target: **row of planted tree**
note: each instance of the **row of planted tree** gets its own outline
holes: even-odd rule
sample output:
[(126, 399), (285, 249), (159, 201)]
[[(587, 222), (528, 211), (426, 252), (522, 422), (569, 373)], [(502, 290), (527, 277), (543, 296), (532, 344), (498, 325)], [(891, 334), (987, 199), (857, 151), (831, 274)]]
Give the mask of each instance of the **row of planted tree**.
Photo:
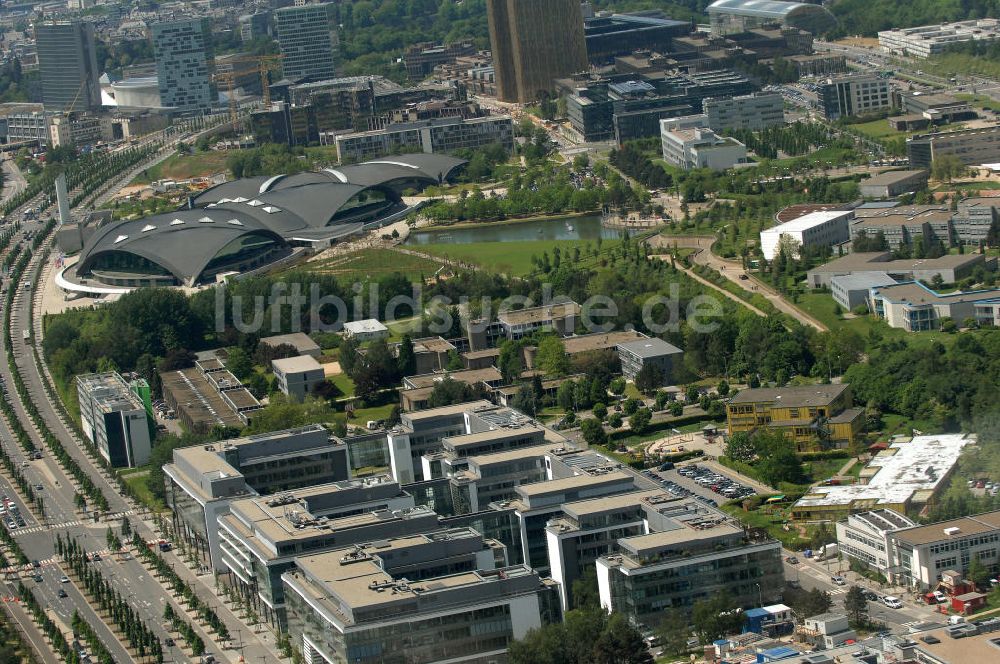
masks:
[(157, 662), (163, 662), (162, 645), (159, 639), (109, 580), (105, 579), (99, 567), (91, 564), (92, 558), (76, 539), (69, 537), (65, 540), (57, 533), (55, 545), (56, 550), (79, 581), (96, 606), (108, 614), (111, 623), (117, 626), (128, 642), (140, 657), (153, 656)]
[[(75, 481), (80, 490), (97, 509), (104, 511), (108, 509), (108, 501), (101, 490), (66, 450), (59, 439), (49, 428), (31, 397), (15, 359), (12, 336), (11, 315), (16, 288), (11, 286), (6, 293), (4, 313), (4, 329), (9, 333), (4, 336), (4, 341), (8, 364), (15, 388), (24, 410), (31, 419), (46, 445), (50, 449), (57, 460)], [(31, 249), (23, 251), (12, 269), (10, 276), (10, 283), (19, 285), (34, 253), (55, 227), (55, 221), (50, 221), (34, 236)], [(14, 436), (25, 451), (31, 453), (37, 450), (30, 435), (19, 419), (13, 406), (6, 400), (0, 400), (0, 409), (6, 415)]]
[[(56, 623), (47, 613), (32, 591), (21, 582), (18, 587), (18, 598), (44, 634), (49, 640), (55, 653), (69, 664), (81, 664), (83, 660), (80, 652), (72, 646)], [(88, 644), (92, 655), (101, 664), (115, 664), (115, 660), (101, 641), (95, 637), (92, 643), (89, 639)], [(72, 628), (76, 631), (79, 623), (85, 624), (74, 611)]]
[(67, 187), (73, 194), (71, 205), (75, 206), (94, 193), (104, 184), (127, 171), (137, 164), (155, 154), (162, 147), (157, 142), (140, 148), (133, 148), (113, 153), (92, 153), (80, 156), (63, 164), (50, 164), (38, 175), (30, 179), (25, 189), (11, 197), (7, 202), (0, 207), (0, 213), (7, 215), (28, 203), (40, 195), (47, 196), (46, 201), (50, 200), (55, 180), (61, 172), (66, 174)]
[(141, 536), (137, 533), (132, 534), (132, 543), (139, 554), (169, 586), (173, 591), (182, 598), (192, 612), (198, 615), (205, 625), (216, 632), (219, 641), (227, 641), (231, 638), (228, 629), (215, 610), (200, 598), (194, 590), (173, 568), (166, 560), (144, 542)]

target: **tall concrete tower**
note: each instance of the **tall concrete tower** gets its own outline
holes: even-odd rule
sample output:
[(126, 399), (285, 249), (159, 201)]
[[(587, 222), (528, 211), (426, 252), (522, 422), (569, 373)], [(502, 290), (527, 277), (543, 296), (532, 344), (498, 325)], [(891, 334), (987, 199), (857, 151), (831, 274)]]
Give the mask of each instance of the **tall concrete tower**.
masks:
[(552, 91), (554, 79), (589, 69), (582, 12), (579, 0), (488, 0), (487, 9), (492, 52), (499, 100), (510, 102), (527, 103), (537, 100), (543, 93)]
[(63, 225), (72, 222), (71, 218), (70, 203), (67, 190), (66, 178), (65, 173), (60, 173), (55, 180), (55, 185), (59, 217), (59, 224)]

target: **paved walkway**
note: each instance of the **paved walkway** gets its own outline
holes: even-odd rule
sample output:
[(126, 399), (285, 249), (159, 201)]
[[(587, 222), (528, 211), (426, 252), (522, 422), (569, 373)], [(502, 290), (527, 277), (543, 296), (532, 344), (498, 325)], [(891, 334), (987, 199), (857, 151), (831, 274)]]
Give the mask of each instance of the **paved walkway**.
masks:
[[(756, 314), (763, 317), (768, 316), (765, 312), (734, 294), (697, 274), (693, 270), (682, 265), (680, 261), (676, 261), (674, 267), (692, 279), (716, 291), (725, 297), (747, 308)], [(658, 255), (649, 257), (654, 258), (658, 258), (662, 260), (669, 260), (670, 255)]]
[(812, 327), (820, 331), (828, 331), (827, 326), (791, 303), (769, 285), (761, 281), (751, 272), (744, 270), (740, 262), (721, 258), (711, 251), (715, 238), (711, 236), (666, 236), (660, 235), (650, 239), (652, 246), (689, 248), (696, 249), (692, 256), (695, 263), (712, 268), (745, 291), (761, 295), (774, 305), (776, 309), (793, 317), (801, 323)]

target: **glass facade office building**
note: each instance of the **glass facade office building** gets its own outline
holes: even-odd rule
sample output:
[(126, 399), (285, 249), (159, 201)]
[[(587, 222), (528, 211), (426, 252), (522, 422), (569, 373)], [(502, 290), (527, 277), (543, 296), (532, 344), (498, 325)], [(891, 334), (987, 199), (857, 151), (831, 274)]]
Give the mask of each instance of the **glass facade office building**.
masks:
[(212, 78), (214, 71), (214, 59), (211, 40), (211, 29), (209, 19), (192, 19), (153, 24), (151, 30), (156, 63), (161, 105), (185, 112), (207, 112), (217, 100), (216, 88)]

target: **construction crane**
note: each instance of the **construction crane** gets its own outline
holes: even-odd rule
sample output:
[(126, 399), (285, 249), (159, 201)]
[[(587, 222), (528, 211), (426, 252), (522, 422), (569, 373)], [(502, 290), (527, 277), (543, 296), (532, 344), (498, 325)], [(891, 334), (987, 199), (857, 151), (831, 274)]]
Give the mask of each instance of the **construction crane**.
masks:
[(279, 70), (283, 56), (279, 54), (274, 55), (250, 56), (228, 58), (224, 61), (231, 66), (230, 70), (215, 73), (213, 78), (216, 82), (225, 84), (228, 92), (231, 121), (235, 129), (238, 119), (238, 109), (234, 92), (236, 85), (236, 81), (250, 75), (260, 75), (264, 108), (269, 108), (271, 101), (269, 86), (269, 75), (271, 71)]

